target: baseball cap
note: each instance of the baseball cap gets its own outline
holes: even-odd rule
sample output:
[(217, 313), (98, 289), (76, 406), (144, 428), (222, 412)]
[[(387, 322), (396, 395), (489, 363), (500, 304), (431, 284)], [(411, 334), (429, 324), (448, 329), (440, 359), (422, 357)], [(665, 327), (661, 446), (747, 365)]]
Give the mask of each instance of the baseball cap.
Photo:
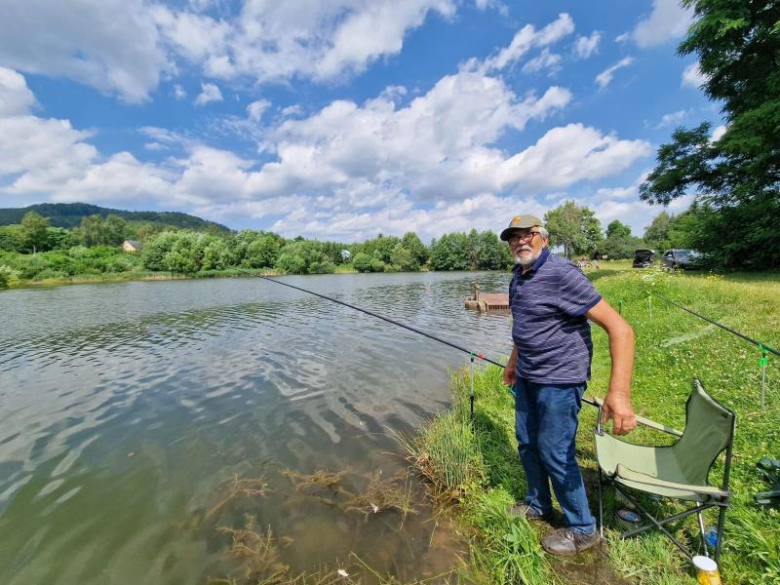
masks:
[(511, 232), (518, 229), (526, 229), (534, 227), (543, 227), (543, 222), (538, 217), (531, 215), (518, 215), (511, 220), (509, 226), (501, 232), (500, 239), (504, 241), (508, 241)]

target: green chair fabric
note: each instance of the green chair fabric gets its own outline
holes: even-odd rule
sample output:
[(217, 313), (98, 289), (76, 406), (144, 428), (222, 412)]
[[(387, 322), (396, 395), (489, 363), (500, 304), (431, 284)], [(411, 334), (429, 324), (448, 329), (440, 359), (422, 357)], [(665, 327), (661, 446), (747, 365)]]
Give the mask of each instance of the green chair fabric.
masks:
[[(617, 490), (637, 507), (650, 523), (625, 532), (622, 536), (631, 536), (650, 529), (659, 529), (692, 560), (692, 555), (688, 548), (665, 528), (666, 524), (694, 514), (698, 516), (700, 531), (700, 546), (707, 555), (702, 512), (711, 508), (719, 509), (715, 559), (719, 559), (726, 511), (730, 495), (728, 487), (735, 422), (734, 413), (709, 396), (698, 379), (694, 379), (692, 391), (686, 405), (686, 426), (682, 434), (656, 422), (649, 426), (680, 438), (673, 445), (659, 447), (630, 444), (604, 433), (598, 423), (595, 434), (596, 452), (599, 469), (599, 516), (603, 535), (603, 503), (601, 485), (605, 479), (614, 483)], [(692, 507), (667, 519), (657, 519), (631, 495), (631, 489), (693, 503)], [(711, 485), (707, 478), (712, 467), (722, 451), (726, 451), (723, 485), (719, 487)]]
[[(629, 444), (610, 435), (596, 433), (595, 438), (598, 464), (607, 476), (631, 488), (672, 498), (702, 502), (717, 498), (728, 497), (728, 491), (720, 489), (712, 489), (708, 482), (708, 473), (719, 454), (726, 449), (732, 438), (735, 415), (710, 397), (706, 392), (699, 381), (695, 380), (686, 407), (686, 426), (682, 436), (675, 444), (667, 447), (652, 447)], [(622, 472), (617, 473), (619, 464)]]

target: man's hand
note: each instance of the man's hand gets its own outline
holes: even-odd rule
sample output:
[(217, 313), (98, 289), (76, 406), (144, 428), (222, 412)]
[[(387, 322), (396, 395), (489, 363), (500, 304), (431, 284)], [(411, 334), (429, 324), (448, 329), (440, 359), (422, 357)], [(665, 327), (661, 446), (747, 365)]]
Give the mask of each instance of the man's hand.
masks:
[(617, 435), (625, 435), (636, 427), (636, 420), (630, 398), (630, 389), (634, 352), (634, 341), (633, 330), (628, 324), (606, 301), (602, 299), (586, 313), (586, 317), (597, 324), (605, 330), (609, 338), (609, 345), (612, 362), (609, 389), (603, 405), (603, 418), (602, 423), (606, 423), (609, 419), (613, 419), (613, 433)]
[(503, 380), (504, 384), (510, 387), (514, 387), (516, 380), (516, 373), (514, 365), (507, 364), (504, 369), (503, 374)]
[(618, 435), (626, 435), (636, 427), (636, 421), (634, 411), (630, 399), (625, 394), (612, 391), (608, 392), (603, 404), (602, 413), (602, 425), (612, 418), (613, 422), (613, 434)]

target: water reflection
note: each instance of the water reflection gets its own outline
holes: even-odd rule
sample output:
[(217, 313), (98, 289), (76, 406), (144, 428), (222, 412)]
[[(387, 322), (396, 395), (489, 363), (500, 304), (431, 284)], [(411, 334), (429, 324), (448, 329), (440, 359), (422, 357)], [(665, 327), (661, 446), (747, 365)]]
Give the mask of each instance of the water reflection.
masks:
[[(113, 284), (4, 292), (0, 300), (0, 583), (199, 583), (219, 569), (227, 539), (206, 534), (198, 521), (227, 477), (250, 477), (269, 465), (302, 473), (349, 468), (359, 478), (382, 471), (388, 477), (404, 467), (385, 429), (409, 431), (448, 402), (448, 372), (464, 363), (465, 356), (413, 333), (315, 297), (255, 279)], [(466, 312), (461, 304), (476, 279), (484, 290), (505, 290), (507, 274), (398, 274), (290, 277), (288, 281), (372, 310), (496, 357), (506, 352), (509, 336), (508, 318)], [(261, 525), (295, 541), (281, 552), (285, 563), (297, 570), (309, 570), (359, 549), (367, 562), (402, 576), (421, 575), (420, 557), (427, 553), (430, 527), (417, 515), (400, 530), (391, 521), (371, 521), (299, 496), (276, 471), (267, 477), (273, 494), (252, 509)], [(366, 546), (369, 539), (381, 539), (380, 551)]]

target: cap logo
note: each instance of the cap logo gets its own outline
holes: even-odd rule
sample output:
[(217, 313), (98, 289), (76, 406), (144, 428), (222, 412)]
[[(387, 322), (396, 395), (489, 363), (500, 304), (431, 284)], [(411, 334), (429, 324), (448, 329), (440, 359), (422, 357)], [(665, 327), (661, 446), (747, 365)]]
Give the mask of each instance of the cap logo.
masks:
[(521, 223), (522, 219), (522, 216), (515, 216), (510, 223), (511, 226), (517, 225), (517, 224)]

